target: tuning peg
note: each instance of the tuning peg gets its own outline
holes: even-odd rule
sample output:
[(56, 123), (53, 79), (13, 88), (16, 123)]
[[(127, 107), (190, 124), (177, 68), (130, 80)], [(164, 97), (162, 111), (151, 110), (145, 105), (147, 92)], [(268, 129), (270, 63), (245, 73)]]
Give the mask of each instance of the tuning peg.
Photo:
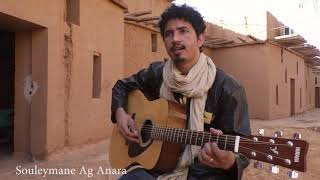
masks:
[(254, 168), (261, 169), (263, 169), (263, 165), (262, 162), (258, 161), (254, 162)]
[(270, 168), (270, 172), (274, 174), (278, 174), (279, 173), (279, 169), (276, 165), (272, 165)]
[(279, 138), (283, 136), (283, 135), (282, 131), (276, 131), (274, 135), (274, 137)]
[(264, 129), (259, 129), (258, 132), (259, 135), (262, 136), (264, 135)]
[(293, 179), (297, 179), (299, 174), (295, 171), (293, 170), (289, 170), (288, 172), (288, 176)]
[(301, 139), (301, 134), (299, 133), (294, 133), (293, 138), (298, 140)]

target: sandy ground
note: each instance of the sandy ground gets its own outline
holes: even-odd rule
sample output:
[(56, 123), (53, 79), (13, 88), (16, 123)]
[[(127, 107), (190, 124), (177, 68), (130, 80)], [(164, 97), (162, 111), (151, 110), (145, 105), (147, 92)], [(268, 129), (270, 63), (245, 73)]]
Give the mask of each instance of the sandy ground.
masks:
[[(299, 179), (306, 180), (320, 180), (320, 109), (314, 109), (312, 110), (297, 116), (288, 118), (268, 121), (254, 120), (251, 121), (252, 129), (252, 134), (256, 134), (259, 128), (265, 129), (265, 136), (273, 136), (274, 132), (278, 130), (282, 131), (284, 133), (284, 137), (288, 138), (292, 138), (292, 135), (296, 132), (301, 134), (303, 139), (309, 142), (309, 150), (307, 156), (307, 171), (304, 173), (297, 172), (299, 173)], [(270, 165), (265, 163), (264, 165), (264, 169), (260, 170), (253, 168), (253, 161), (251, 161), (250, 167), (246, 169), (245, 174), (243, 179), (246, 180), (256, 179), (263, 180), (282, 180), (289, 179), (287, 175), (288, 169), (280, 167), (280, 174), (273, 174), (269, 173), (269, 169)]]
[[(118, 176), (106, 174), (110, 165), (108, 159), (109, 140), (104, 140), (95, 144), (79, 146), (80, 147), (67, 147), (51, 156), (45, 161), (41, 161), (41, 162), (26, 158), (4, 156), (0, 154), (0, 180), (32, 179), (65, 180), (102, 179), (106, 180), (111, 179), (116, 179)], [(310, 144), (307, 159), (307, 172), (303, 173), (299, 173), (299, 179), (306, 180), (320, 180), (320, 109), (314, 109), (303, 114), (289, 118), (265, 121), (259, 120), (251, 120), (252, 131), (254, 135), (258, 128), (265, 128), (265, 136), (272, 136), (275, 131), (279, 130), (283, 131), (285, 137), (291, 138), (293, 133), (298, 132), (302, 134), (302, 139), (308, 140)], [(282, 180), (289, 179), (287, 175), (288, 168), (280, 168), (280, 174), (271, 174), (268, 169), (270, 165), (265, 163), (263, 169), (253, 169), (253, 160), (248, 168), (247, 168), (243, 177), (244, 180), (253, 180), (257, 179), (262, 180)], [(40, 168), (54, 168), (67, 169), (75, 174), (65, 175), (36, 175), (30, 175), (22, 174), (18, 175), (17, 173), (23, 172), (22, 169), (35, 169), (35, 167)]]

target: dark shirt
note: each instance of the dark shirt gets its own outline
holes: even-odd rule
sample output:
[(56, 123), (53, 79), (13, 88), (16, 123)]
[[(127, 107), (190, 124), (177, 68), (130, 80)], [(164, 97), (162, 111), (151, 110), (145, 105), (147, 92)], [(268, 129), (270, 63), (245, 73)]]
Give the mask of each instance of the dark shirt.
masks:
[[(217, 68), (216, 76), (212, 87), (209, 89), (205, 108), (205, 112), (211, 115), (209, 121), (205, 121), (204, 128), (208, 132), (210, 127), (221, 130), (225, 134), (245, 136), (250, 134), (250, 127), (247, 102), (244, 88), (240, 84), (240, 83), (233, 78)], [(133, 90), (139, 89), (146, 96), (148, 100), (154, 100), (159, 99), (161, 86), (163, 81), (162, 72), (163, 72), (164, 62), (156, 62), (151, 64), (148, 68), (144, 69), (133, 75), (127, 78), (117, 81), (112, 90), (112, 104), (111, 108), (112, 116), (111, 118), (113, 123), (115, 123), (115, 110), (120, 107), (127, 108), (128, 94)], [(212, 168), (202, 164), (196, 159), (194, 163), (189, 168), (189, 172), (188, 179), (241, 179), (244, 168), (248, 167), (249, 161), (246, 157), (239, 153), (236, 153), (236, 161), (233, 167), (228, 171), (216, 168)], [(175, 93), (175, 97), (179, 103), (181, 95)]]

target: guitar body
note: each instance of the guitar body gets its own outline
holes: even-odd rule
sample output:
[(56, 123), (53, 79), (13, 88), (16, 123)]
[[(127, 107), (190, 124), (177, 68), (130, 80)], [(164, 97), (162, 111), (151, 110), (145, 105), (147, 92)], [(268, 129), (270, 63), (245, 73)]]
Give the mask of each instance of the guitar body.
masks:
[(161, 126), (184, 129), (186, 121), (186, 111), (184, 106), (180, 104), (166, 101), (167, 100), (162, 99), (154, 101), (148, 101), (140, 91), (135, 91), (130, 93), (128, 103), (128, 114), (130, 115), (135, 114), (134, 121), (139, 135), (141, 135), (139, 144), (126, 141), (116, 126), (114, 126), (111, 139), (109, 159), (113, 168), (125, 168), (135, 162), (139, 164), (146, 169), (156, 169), (163, 172), (167, 172), (172, 171), (176, 167), (182, 148), (181, 144), (167, 142), (154, 140), (144, 140), (149, 138), (143, 138), (143, 132), (140, 125), (146, 123), (146, 120), (151, 121), (153, 126)]

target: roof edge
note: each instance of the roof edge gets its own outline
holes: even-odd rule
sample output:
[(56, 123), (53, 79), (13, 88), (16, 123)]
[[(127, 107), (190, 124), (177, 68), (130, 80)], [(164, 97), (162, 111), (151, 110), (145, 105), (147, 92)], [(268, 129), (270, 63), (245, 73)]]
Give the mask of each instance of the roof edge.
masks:
[(128, 9), (128, 5), (124, 2), (122, 1), (124, 0), (111, 0), (111, 2), (117, 5), (123, 9), (126, 10)]

